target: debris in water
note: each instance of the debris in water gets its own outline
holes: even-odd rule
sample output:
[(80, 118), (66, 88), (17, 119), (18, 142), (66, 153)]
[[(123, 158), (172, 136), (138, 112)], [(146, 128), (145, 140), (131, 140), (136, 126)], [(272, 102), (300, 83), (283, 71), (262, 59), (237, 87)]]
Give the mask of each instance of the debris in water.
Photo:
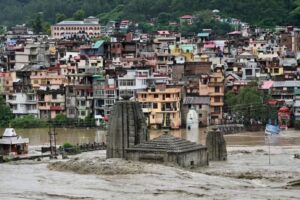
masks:
[(136, 174), (142, 173), (144, 172), (142, 164), (133, 162), (129, 162), (125, 160), (119, 159), (108, 159), (106, 160), (102, 158), (96, 157), (94, 158), (88, 158), (84, 159), (78, 158), (74, 158), (67, 161), (62, 161), (54, 162), (49, 164), (48, 167), (50, 170), (63, 171), (69, 171), (81, 174), (92, 174), (103, 175)]

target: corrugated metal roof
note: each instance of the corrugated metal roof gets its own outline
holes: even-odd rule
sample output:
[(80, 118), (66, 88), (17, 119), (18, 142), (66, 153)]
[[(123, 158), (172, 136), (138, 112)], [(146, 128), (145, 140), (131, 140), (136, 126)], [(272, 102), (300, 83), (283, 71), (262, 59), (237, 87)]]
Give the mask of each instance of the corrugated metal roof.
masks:
[(93, 48), (97, 49), (101, 46), (103, 45), (104, 41), (105, 40), (100, 40), (96, 42), (93, 46)]
[[(294, 93), (296, 95), (300, 95), (300, 89), (296, 89)], [(299, 103), (300, 103), (300, 102), (299, 101)]]
[(209, 37), (209, 33), (203, 32), (202, 33), (198, 33), (198, 35), (196, 36), (201, 37)]
[(295, 102), (293, 106), (296, 107), (300, 107), (300, 101), (299, 100)]
[(273, 87), (300, 87), (300, 81), (275, 81), (274, 80), (272, 88)]

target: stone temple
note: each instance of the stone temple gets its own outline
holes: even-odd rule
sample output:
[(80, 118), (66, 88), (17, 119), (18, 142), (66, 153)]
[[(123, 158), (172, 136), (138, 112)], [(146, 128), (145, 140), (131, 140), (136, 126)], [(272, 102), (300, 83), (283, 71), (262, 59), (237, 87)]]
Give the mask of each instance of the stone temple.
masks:
[(171, 163), (176, 164), (182, 167), (207, 166), (208, 164), (208, 152), (206, 147), (189, 141), (181, 138), (177, 138), (166, 133), (159, 137), (149, 141), (130, 147), (126, 149), (126, 159), (131, 160), (138, 161), (142, 161), (166, 163)]
[(107, 141), (107, 158), (125, 158), (125, 149), (133, 146), (139, 144), (148, 140), (147, 124), (146, 123), (145, 118), (140, 105), (138, 102), (129, 101), (130, 96), (123, 96), (124, 101), (116, 102), (112, 109), (112, 112), (110, 116), (109, 123)]
[(208, 166), (208, 152), (206, 147), (189, 141), (184, 139), (177, 138), (170, 135), (167, 132), (159, 137), (149, 141), (149, 134), (148, 136), (146, 121), (140, 105), (138, 102), (128, 101), (129, 97), (123, 97), (124, 101), (117, 102), (113, 107), (112, 112), (110, 116), (109, 123), (107, 141), (107, 158), (122, 158), (135, 161), (146, 161), (177, 164), (182, 167), (204, 166)]

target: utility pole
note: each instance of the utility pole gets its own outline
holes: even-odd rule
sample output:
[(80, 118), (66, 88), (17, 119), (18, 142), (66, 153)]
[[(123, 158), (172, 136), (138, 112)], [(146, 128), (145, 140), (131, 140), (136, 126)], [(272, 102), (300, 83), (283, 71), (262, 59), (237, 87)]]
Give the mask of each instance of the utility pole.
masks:
[(51, 127), (50, 122), (49, 124), (49, 130), (48, 135), (49, 133), (50, 150), (51, 154), (51, 158), (56, 158), (57, 154), (56, 147), (56, 134), (57, 136), (56, 132), (55, 127)]

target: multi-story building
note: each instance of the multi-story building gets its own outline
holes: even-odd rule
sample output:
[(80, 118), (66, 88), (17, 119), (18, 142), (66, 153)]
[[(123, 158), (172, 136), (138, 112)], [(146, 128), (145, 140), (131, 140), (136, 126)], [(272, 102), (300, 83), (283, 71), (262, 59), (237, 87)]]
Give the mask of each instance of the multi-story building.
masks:
[(22, 68), (22, 70), (20, 70), (6, 73), (5, 84), (4, 83), (6, 99), (7, 104), (11, 107), (13, 113), (16, 117), (20, 117), (26, 115), (32, 115), (36, 117), (38, 117), (39, 113), (37, 106), (37, 98), (35, 93), (32, 87), (30, 79), (31, 72), (31, 68), (29, 66)]
[(40, 65), (48, 67), (53, 66), (56, 64), (56, 50), (54, 46), (54, 43), (42, 42), (27, 41), (22, 50), (15, 51), (15, 57), (14, 55), (15, 60), (15, 64), (14, 68), (17, 70), (27, 65)]
[(51, 26), (51, 34), (52, 38), (58, 39), (72, 37), (70, 36), (79, 35), (85, 33), (89, 36), (92, 37), (99, 37), (101, 34), (101, 27), (99, 23), (99, 19), (94, 17), (91, 17), (87, 18), (82, 21), (63, 21)]
[(208, 75), (202, 75), (200, 80), (199, 89), (199, 95), (201, 96), (205, 96), (210, 97), (210, 124), (219, 124), (222, 122), (223, 116), (224, 96), (224, 77), (223, 73), (221, 69), (216, 69), (216, 71)]
[(4, 93), (4, 86), (6, 73), (2, 72), (0, 72), (0, 95), (3, 95)]
[(30, 78), (32, 87), (36, 92), (37, 97), (38, 101), (38, 106), (40, 117), (46, 119), (55, 118), (57, 114), (64, 113), (65, 109), (65, 87), (66, 80), (65, 76), (61, 74), (61, 71), (59, 67), (49, 69), (44, 69), (32, 70)]
[(300, 120), (300, 89), (296, 89), (294, 93), (294, 107), (293, 105), (294, 109), (294, 112), (295, 120)]
[(45, 119), (51, 119), (55, 118), (58, 114), (63, 114), (65, 109), (65, 89), (66, 88), (63, 87), (56, 89), (49, 89), (49, 88), (45, 90), (41, 89), (37, 90), (38, 102), (38, 106), (40, 117), (40, 118)]
[(104, 119), (105, 115), (105, 94), (106, 80), (104, 76), (102, 75), (94, 75), (93, 78), (93, 88), (94, 106), (94, 117), (96, 121), (97, 124), (100, 124), (100, 120)]
[(148, 87), (147, 81), (150, 76), (150, 72), (149, 70), (133, 69), (128, 69), (126, 74), (121, 76), (119, 74), (118, 79), (118, 87), (120, 99), (123, 94), (131, 94), (134, 99), (135, 99), (136, 93), (137, 91), (145, 89)]
[(300, 29), (293, 28), (295, 29), (292, 31), (281, 33), (279, 42), (281, 47), (285, 47), (287, 51), (291, 51), (296, 52), (300, 50)]
[(271, 94), (274, 100), (283, 101), (287, 104), (291, 104), (294, 98), (294, 92), (295, 90), (300, 88), (300, 81), (274, 81), (271, 88)]
[(165, 84), (157, 84), (156, 87), (142, 91), (137, 92), (137, 101), (141, 103), (143, 111), (147, 119), (148, 126), (161, 127), (169, 127), (175, 129), (180, 128), (181, 124), (181, 114), (180, 110), (181, 104), (181, 88), (174, 86), (168, 86)]

